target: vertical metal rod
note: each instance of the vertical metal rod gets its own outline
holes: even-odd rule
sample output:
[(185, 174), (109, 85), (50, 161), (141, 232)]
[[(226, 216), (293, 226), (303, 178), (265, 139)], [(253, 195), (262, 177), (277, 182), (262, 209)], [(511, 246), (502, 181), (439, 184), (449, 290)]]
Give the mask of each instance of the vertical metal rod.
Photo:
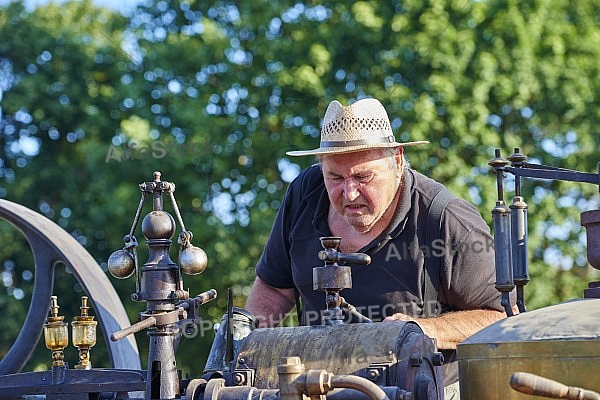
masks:
[(501, 157), (500, 150), (496, 148), (495, 153), (495, 158), (488, 163), (493, 167), (496, 173), (498, 193), (498, 198), (496, 205), (492, 211), (493, 218), (495, 253), (496, 279), (496, 289), (501, 292), (501, 304), (504, 308), (507, 316), (512, 316), (513, 314), (510, 302), (510, 293), (514, 288), (512, 264), (510, 209), (506, 206), (503, 196), (503, 169), (509, 162)]
[(520, 313), (526, 311), (524, 296), (524, 286), (529, 282), (528, 267), (528, 257), (527, 248), (528, 244), (527, 233), (527, 205), (520, 196), (515, 196), (513, 202), (510, 206), (511, 212), (511, 231), (512, 249), (513, 277), (517, 290), (517, 304)]
[[(509, 206), (511, 210), (511, 229), (513, 276), (514, 284), (516, 285), (517, 299), (517, 306), (520, 312), (526, 312), (524, 296), (524, 287), (529, 281), (528, 269), (527, 210), (528, 207), (521, 195), (521, 183), (520, 176), (515, 175), (515, 194), (512, 204)], [(527, 157), (520, 153), (520, 148), (515, 148), (513, 154), (507, 158), (515, 168), (521, 168)]]
[(163, 204), (162, 191), (158, 190), (161, 183), (161, 173), (157, 171), (155, 172), (154, 173), (154, 181), (155, 187), (153, 191), (153, 211), (162, 211), (163, 209)]
[(495, 208), (492, 210), (494, 231), (495, 256), (496, 272), (496, 289), (500, 291), (502, 295), (501, 303), (508, 317), (513, 315), (510, 303), (510, 293), (514, 288), (511, 251), (511, 233), (510, 210), (502, 201), (498, 201)]
[(133, 247), (132, 250), (134, 261), (136, 279), (135, 286), (135, 292), (136, 294), (141, 293), (141, 284), (142, 276), (141, 271), (139, 267), (139, 261), (137, 253), (136, 247)]
[(496, 174), (497, 188), (497, 197), (498, 201), (504, 201), (503, 188), (503, 167), (509, 163), (501, 157), (500, 149), (495, 149), (495, 158), (488, 163), (491, 167), (492, 166)]
[(233, 304), (232, 289), (228, 287), (227, 319), (226, 341), (225, 358), (225, 365), (229, 366), (234, 357), (233, 328)]
[(147, 373), (146, 392), (147, 390), (146, 399), (151, 400), (170, 400), (179, 399), (180, 385), (174, 350), (174, 342), (179, 330), (173, 323), (152, 328), (148, 331), (149, 341), (148, 369)]

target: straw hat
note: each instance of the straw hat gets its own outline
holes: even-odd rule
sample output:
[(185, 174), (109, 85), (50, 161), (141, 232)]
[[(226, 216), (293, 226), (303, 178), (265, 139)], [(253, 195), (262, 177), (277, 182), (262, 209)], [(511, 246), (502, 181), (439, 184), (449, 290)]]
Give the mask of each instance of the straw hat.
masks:
[(293, 156), (316, 155), (350, 153), (375, 148), (387, 148), (403, 146), (409, 146), (430, 143), (426, 141), (418, 141), (399, 143), (395, 139), (386, 110), (378, 100), (371, 98), (365, 98), (345, 107), (335, 100), (330, 103), (325, 114), (321, 131), (321, 138), (320, 147), (314, 150), (294, 151), (285, 152), (288, 155)]

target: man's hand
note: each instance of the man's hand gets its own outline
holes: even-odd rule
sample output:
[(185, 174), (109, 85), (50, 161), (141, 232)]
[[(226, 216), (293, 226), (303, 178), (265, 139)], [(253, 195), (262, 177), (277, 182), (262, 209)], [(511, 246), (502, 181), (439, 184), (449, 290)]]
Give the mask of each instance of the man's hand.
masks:
[(417, 321), (417, 319), (408, 315), (401, 313), (397, 313), (387, 317), (383, 320), (384, 322), (391, 321)]

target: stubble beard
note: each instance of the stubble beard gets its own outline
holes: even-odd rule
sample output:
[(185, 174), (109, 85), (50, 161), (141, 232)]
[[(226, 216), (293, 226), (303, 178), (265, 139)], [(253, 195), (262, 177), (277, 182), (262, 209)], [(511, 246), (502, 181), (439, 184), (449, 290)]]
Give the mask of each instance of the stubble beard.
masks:
[[(398, 205), (400, 193), (400, 188), (402, 184), (404, 173), (400, 177), (395, 179), (394, 184), (395, 188), (394, 195), (391, 199), (381, 215), (379, 216), (374, 215), (368, 205), (367, 206), (368, 213), (357, 217), (347, 216), (345, 214), (344, 218), (349, 225), (357, 232), (362, 234), (370, 232), (377, 224), (377, 223), (389, 213), (393, 216)], [(391, 216), (389, 221), (387, 221), (386, 226), (391, 220)], [(381, 228), (385, 230), (385, 227)]]

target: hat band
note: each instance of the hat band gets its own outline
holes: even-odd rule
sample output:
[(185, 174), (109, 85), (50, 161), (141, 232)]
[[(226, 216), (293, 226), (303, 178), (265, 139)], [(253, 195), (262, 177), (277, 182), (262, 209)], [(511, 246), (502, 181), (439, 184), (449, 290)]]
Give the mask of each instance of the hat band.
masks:
[(339, 147), (360, 146), (364, 146), (377, 144), (392, 143), (396, 142), (394, 136), (387, 136), (385, 137), (373, 137), (368, 139), (364, 139), (345, 141), (320, 141), (320, 148)]

